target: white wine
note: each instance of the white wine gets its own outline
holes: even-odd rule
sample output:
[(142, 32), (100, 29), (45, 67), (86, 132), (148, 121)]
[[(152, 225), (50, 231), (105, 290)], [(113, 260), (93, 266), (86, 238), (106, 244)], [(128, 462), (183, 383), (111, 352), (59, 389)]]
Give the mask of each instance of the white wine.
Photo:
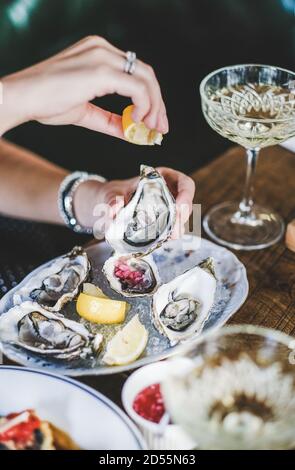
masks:
[(207, 90), (207, 100), (202, 101), (203, 111), (206, 118), (211, 127), (223, 136), (247, 148), (260, 148), (276, 144), (285, 140), (295, 135), (295, 84), (290, 83), (289, 86), (280, 86), (265, 84), (255, 84), (249, 83), (247, 84), (230, 86), (221, 88), (217, 90)]
[(284, 233), (284, 222), (280, 215), (270, 208), (259, 206), (253, 199), (255, 170), (260, 148), (280, 143), (295, 135), (295, 73), (273, 66), (254, 64), (241, 64), (236, 66), (225, 67), (211, 73), (203, 79), (200, 89), (203, 113), (210, 126), (221, 135), (232, 141), (241, 145), (246, 149), (247, 167), (246, 178), (243, 195), (241, 202), (231, 202), (221, 203), (211, 208), (203, 220), (203, 225), (206, 232), (213, 240), (230, 248), (250, 250), (266, 248), (280, 240)]

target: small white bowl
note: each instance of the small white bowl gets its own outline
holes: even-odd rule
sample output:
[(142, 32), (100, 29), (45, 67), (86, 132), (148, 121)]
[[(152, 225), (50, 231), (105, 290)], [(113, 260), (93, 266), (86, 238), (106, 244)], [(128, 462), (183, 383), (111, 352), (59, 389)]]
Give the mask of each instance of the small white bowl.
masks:
[[(133, 408), (134, 401), (138, 393), (148, 386), (162, 382), (169, 373), (171, 369), (171, 361), (161, 361), (143, 367), (131, 374), (124, 384), (122, 391), (122, 402), (126, 411), (131, 418), (137, 425), (142, 433), (148, 445), (148, 448), (152, 450), (190, 450), (196, 447), (196, 443), (187, 435), (179, 425), (169, 424), (163, 429), (159, 424), (149, 421), (137, 414)], [(177, 365), (177, 361), (181, 361), (181, 367), (187, 365), (183, 362), (187, 359), (173, 359), (173, 368)]]

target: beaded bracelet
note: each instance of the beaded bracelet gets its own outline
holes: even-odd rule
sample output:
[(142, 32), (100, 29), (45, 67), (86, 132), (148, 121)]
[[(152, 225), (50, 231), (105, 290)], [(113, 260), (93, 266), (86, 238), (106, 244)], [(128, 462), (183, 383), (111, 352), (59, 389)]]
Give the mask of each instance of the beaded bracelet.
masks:
[(58, 205), (61, 216), (67, 226), (72, 230), (77, 233), (89, 234), (90, 236), (93, 232), (93, 229), (89, 227), (85, 227), (81, 226), (78, 222), (74, 211), (73, 202), (74, 195), (79, 186), (83, 183), (87, 181), (96, 181), (102, 183), (107, 181), (104, 177), (94, 174), (90, 174), (86, 172), (79, 171), (75, 171), (65, 177), (60, 186), (58, 194)]

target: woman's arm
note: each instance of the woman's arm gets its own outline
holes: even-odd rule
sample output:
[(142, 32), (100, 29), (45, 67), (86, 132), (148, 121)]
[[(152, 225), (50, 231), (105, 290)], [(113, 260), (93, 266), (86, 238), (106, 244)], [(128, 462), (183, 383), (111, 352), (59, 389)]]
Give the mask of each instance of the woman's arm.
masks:
[(31, 67), (2, 78), (2, 87), (3, 102), (0, 106), (0, 136), (13, 127), (26, 121), (35, 120), (45, 124), (56, 125), (72, 124), (118, 137), (124, 138), (122, 130), (121, 117), (100, 108), (91, 103), (92, 99), (115, 93), (132, 99), (134, 106), (133, 117), (135, 121), (144, 121), (148, 128), (155, 129), (162, 133), (168, 132), (168, 122), (159, 84), (151, 67), (140, 60), (136, 60), (136, 67), (133, 75), (124, 72), (124, 67), (126, 60), (126, 54), (113, 46), (104, 39), (97, 36), (93, 36), (84, 39), (56, 55)]
[[(58, 193), (60, 184), (69, 172), (62, 168), (45, 160), (29, 151), (7, 142), (3, 138), (0, 142), (0, 214), (37, 221), (62, 224), (64, 223), (59, 213), (58, 204)], [(84, 226), (92, 228), (98, 218), (93, 214), (98, 204), (106, 204), (113, 206), (117, 196), (122, 196), (126, 202), (134, 191), (138, 182), (138, 177), (125, 180), (117, 180), (104, 183), (89, 181), (81, 184), (76, 191), (74, 198), (74, 208), (78, 221)], [(160, 172), (166, 180), (169, 187), (175, 197), (178, 210), (178, 217), (181, 218), (181, 208), (187, 207), (186, 215), (181, 221), (185, 223), (191, 211), (195, 187), (193, 180), (181, 172), (167, 168), (159, 168)]]
[(0, 213), (17, 218), (21, 218), (45, 222), (59, 223), (63, 223), (58, 210), (57, 197), (59, 185), (63, 179), (68, 173), (66, 170), (47, 161), (29, 151), (1, 139), (0, 142)]
[[(121, 117), (95, 106), (91, 102), (94, 98), (114, 93), (131, 98), (134, 105), (133, 117), (135, 121), (144, 121), (147, 126), (162, 133), (168, 132), (168, 123), (165, 107), (158, 82), (152, 68), (143, 62), (137, 59), (134, 76), (124, 72), (126, 54), (100, 37), (93, 36), (84, 39), (53, 57), (24, 70), (3, 78), (0, 85), (0, 136), (12, 127), (27, 121), (36, 120), (42, 123), (54, 125), (74, 124), (124, 139), (122, 130)], [(64, 169), (46, 161), (30, 152), (2, 140), (0, 144), (0, 212), (10, 216), (45, 222), (62, 223), (58, 208), (58, 190), (61, 182), (68, 172)], [(110, 204), (116, 195), (123, 195), (126, 200), (138, 181), (135, 179), (102, 183), (91, 181), (83, 183), (79, 186), (74, 196), (74, 209), (78, 220), (82, 226), (92, 227), (95, 221), (93, 210), (98, 203)], [(190, 209), (194, 192), (194, 185), (190, 178), (180, 172), (165, 168), (161, 170), (176, 198), (177, 206), (187, 202)]]

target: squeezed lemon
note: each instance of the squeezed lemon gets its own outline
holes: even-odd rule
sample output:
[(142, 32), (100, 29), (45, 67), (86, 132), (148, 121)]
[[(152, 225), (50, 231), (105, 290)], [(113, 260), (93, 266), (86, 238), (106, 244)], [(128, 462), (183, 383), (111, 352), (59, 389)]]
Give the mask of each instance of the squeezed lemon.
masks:
[(124, 109), (122, 117), (122, 122), (123, 132), (125, 137), (128, 142), (133, 143), (139, 145), (161, 145), (163, 137), (161, 133), (154, 129), (148, 129), (143, 122), (137, 123), (133, 121), (132, 114), (134, 107), (133, 105), (130, 105)]

